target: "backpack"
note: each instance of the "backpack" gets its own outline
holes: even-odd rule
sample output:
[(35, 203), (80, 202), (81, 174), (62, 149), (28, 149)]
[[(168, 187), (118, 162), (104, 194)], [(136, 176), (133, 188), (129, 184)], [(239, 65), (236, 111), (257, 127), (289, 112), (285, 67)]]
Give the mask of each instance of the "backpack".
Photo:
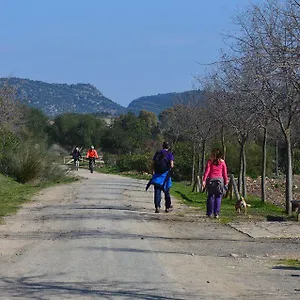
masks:
[(164, 173), (169, 170), (169, 164), (167, 158), (166, 160), (166, 156), (167, 152), (163, 151), (157, 151), (154, 158), (154, 169), (155, 173), (160, 173), (160, 174)]

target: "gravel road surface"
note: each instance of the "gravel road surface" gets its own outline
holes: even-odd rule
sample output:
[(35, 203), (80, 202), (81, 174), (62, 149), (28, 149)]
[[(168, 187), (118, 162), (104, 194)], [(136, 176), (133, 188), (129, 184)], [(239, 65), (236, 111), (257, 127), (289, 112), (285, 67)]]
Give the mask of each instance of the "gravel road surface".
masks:
[(145, 181), (96, 173), (91, 174), (86, 170), (79, 170), (78, 174), (85, 178), (78, 182), (68, 185), (62, 185), (46, 189), (38, 194), (15, 215), (7, 217), (4, 224), (0, 226), (0, 299), (141, 299), (233, 299), (258, 300), (300, 299), (300, 269), (281, 266), (277, 260), (281, 258), (300, 258), (299, 224), (292, 224), (291, 231), (298, 233), (292, 238), (288, 235), (289, 231), (285, 226), (285, 235), (274, 236), (266, 229), (268, 225), (262, 227), (267, 234), (257, 230), (258, 226), (241, 224), (223, 225), (217, 220), (206, 219), (203, 213), (185, 206), (174, 199), (174, 211), (167, 213), (154, 214), (152, 188), (145, 193)]

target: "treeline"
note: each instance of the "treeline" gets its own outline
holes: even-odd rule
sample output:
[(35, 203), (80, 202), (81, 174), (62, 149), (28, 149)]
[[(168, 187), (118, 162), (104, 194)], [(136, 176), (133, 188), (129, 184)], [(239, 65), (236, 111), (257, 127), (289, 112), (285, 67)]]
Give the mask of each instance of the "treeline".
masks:
[[(161, 113), (158, 118), (153, 112), (141, 111), (137, 116), (132, 113), (125, 114), (106, 123), (102, 118), (92, 115), (66, 114), (56, 117), (49, 128), (48, 133), (53, 143), (57, 142), (70, 152), (76, 146), (85, 149), (93, 145), (104, 154), (106, 164), (117, 168), (122, 171), (136, 170), (142, 172), (148, 172), (154, 152), (160, 148), (164, 140), (170, 141), (176, 158), (175, 179), (193, 181), (196, 175), (203, 173), (203, 166), (211, 147), (217, 147), (225, 149), (226, 159), (228, 163), (230, 173), (238, 174), (240, 166), (239, 158), (240, 154), (240, 146), (233, 132), (227, 128), (226, 139), (222, 145), (218, 127), (210, 116), (209, 110), (193, 102), (191, 107), (178, 105)], [(245, 151), (247, 155), (247, 175), (257, 178), (261, 173), (262, 160), (261, 149), (262, 136), (258, 130), (250, 136), (248, 142), (245, 146)], [(285, 169), (284, 163), (285, 153), (284, 144), (275, 143), (274, 139), (274, 144), (270, 143), (267, 150), (267, 164), (266, 171), (268, 176), (280, 175)]]
[(55, 164), (55, 157), (49, 149), (49, 142), (47, 133), (48, 127), (47, 126), (48, 119), (43, 113), (36, 109), (28, 107), (20, 103), (17, 99), (17, 93), (15, 89), (5, 84), (0, 90), (0, 173), (4, 174), (11, 177), (21, 183), (33, 182), (38, 183), (48, 181), (57, 181), (64, 177), (64, 173), (60, 166)]

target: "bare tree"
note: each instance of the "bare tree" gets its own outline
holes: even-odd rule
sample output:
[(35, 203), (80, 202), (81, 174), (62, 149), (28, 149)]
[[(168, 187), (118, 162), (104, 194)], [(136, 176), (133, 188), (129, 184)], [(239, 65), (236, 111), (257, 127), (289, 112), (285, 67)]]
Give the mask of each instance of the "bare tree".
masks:
[(6, 84), (4, 84), (4, 85), (0, 90), (0, 129), (6, 129), (11, 131), (15, 131), (17, 129), (17, 125), (20, 123), (21, 113), (20, 103), (17, 100), (17, 95), (16, 90), (12, 87)]
[(234, 38), (237, 43), (235, 50), (239, 53), (240, 57), (255, 57), (255, 62), (252, 58), (252, 63), (259, 61), (260, 66), (256, 69), (257, 73), (257, 78), (268, 97), (260, 97), (261, 104), (271, 117), (278, 122), (285, 139), (287, 153), (286, 170), (286, 213), (291, 214), (292, 186), (292, 151), (291, 136), (292, 124), (297, 117), (300, 111), (300, 82), (299, 78), (300, 56), (300, 27), (299, 25), (300, 7), (298, 2), (293, 0), (282, 1), (270, 0), (261, 6), (253, 5), (248, 9), (246, 14), (238, 16), (237, 20), (240, 29), (240, 35)]

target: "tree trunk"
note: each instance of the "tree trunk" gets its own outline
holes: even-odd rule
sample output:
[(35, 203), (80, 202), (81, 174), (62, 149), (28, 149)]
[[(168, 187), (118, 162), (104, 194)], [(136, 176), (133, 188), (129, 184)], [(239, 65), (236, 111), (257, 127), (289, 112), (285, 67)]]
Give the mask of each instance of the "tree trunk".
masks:
[(222, 126), (221, 131), (221, 136), (222, 148), (223, 158), (225, 161), (226, 157), (226, 146), (225, 141), (224, 130), (224, 126)]
[(204, 172), (205, 165), (205, 161), (206, 145), (206, 140), (202, 140), (202, 151), (201, 155), (202, 155), (201, 163), (199, 171), (200, 171), (199, 174), (200, 175), (202, 176)]
[(242, 187), (242, 181), (243, 165), (243, 145), (240, 141), (240, 151), (239, 162), (239, 166), (238, 183), (238, 191), (241, 195)]
[(192, 166), (191, 182), (192, 185), (195, 181), (195, 173), (196, 157), (196, 148), (195, 143), (194, 141), (193, 147), (193, 151)]
[(263, 146), (262, 149), (262, 163), (261, 182), (261, 201), (264, 202), (266, 201), (266, 169), (267, 151), (267, 129), (265, 126), (264, 128)]
[(286, 213), (291, 216), (292, 210), (292, 204), (291, 206), (292, 194), (293, 181), (292, 174), (292, 157), (291, 138), (291, 132), (290, 128), (289, 128), (285, 130), (285, 140), (287, 152), (286, 173), (286, 190), (285, 194), (286, 198)]
[(247, 190), (246, 173), (246, 160), (245, 145), (245, 141), (243, 141), (242, 150), (242, 193), (244, 198), (248, 197), (247, 196)]
[(278, 140), (276, 140), (275, 151), (275, 174), (278, 178), (279, 174), (279, 161), (278, 146)]

